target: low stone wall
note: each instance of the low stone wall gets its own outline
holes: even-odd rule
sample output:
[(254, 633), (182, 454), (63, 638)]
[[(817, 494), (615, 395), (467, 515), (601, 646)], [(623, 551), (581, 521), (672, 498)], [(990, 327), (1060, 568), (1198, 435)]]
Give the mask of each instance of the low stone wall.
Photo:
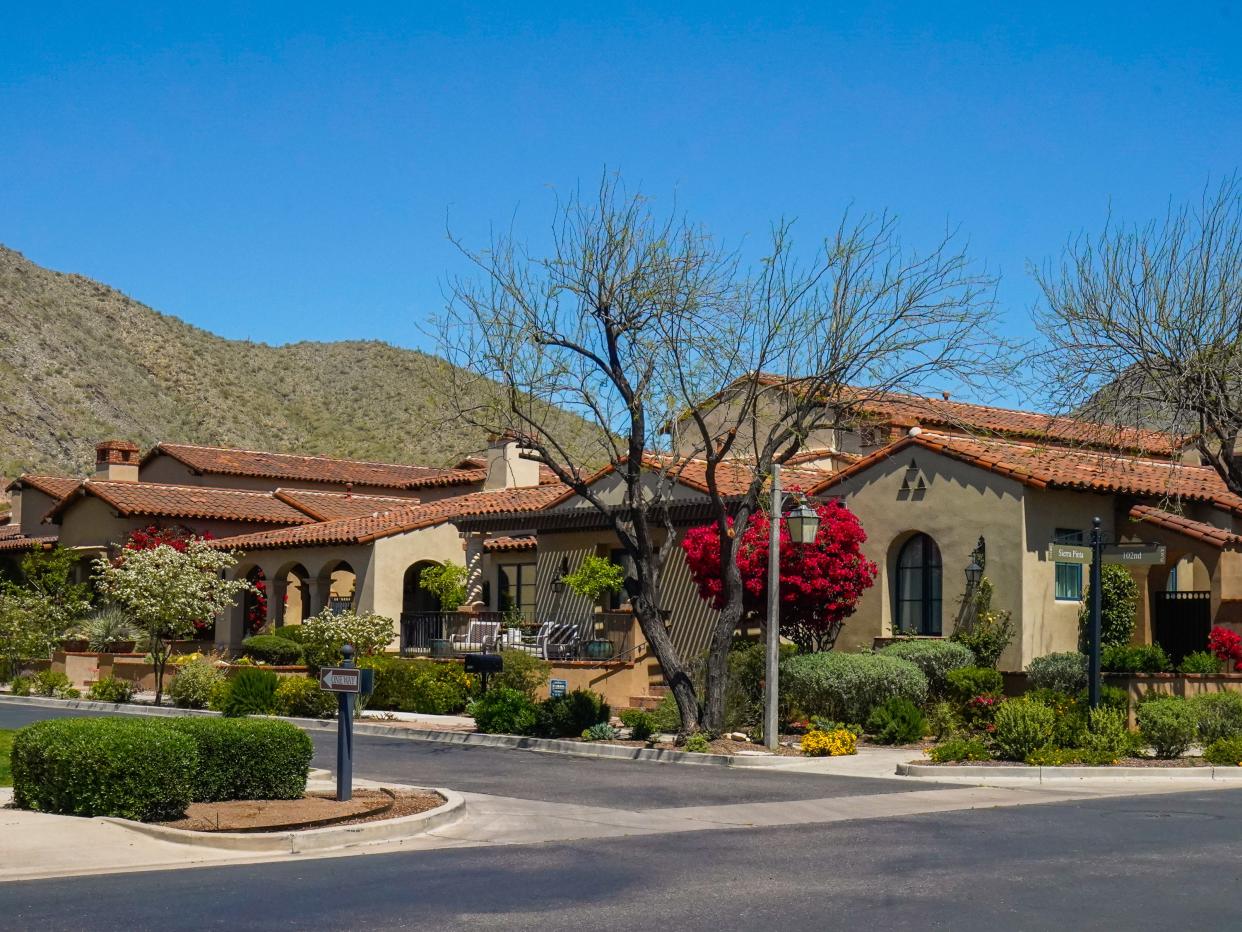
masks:
[[(137, 690), (153, 690), (155, 686), (155, 667), (140, 653), (121, 654), (85, 652), (55, 651), (50, 665), (52, 669), (67, 674), (73, 686), (84, 690), (101, 679), (112, 677), (132, 683)], [(309, 670), (304, 666), (265, 666), (261, 668), (283, 676), (305, 676)], [(176, 674), (177, 666), (171, 662), (166, 667), (165, 689)], [(223, 669), (230, 675), (237, 670), (244, 669), (249, 665), (228, 665)]]

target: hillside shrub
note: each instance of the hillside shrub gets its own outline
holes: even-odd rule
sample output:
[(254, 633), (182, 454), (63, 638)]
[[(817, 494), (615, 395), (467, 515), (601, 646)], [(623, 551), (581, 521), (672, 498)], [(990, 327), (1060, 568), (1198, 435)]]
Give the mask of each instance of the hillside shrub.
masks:
[(1204, 759), (1209, 763), (1216, 766), (1242, 766), (1242, 736), (1218, 739), (1207, 746), (1204, 751)]
[(675, 697), (669, 693), (662, 697), (656, 709), (650, 713), (657, 732), (668, 734), (676, 734), (681, 729), (681, 718)]
[(936, 740), (943, 740), (957, 735), (965, 729), (965, 722), (957, 706), (950, 701), (942, 700), (931, 705), (926, 716), (926, 729)]
[(1218, 692), (1199, 695), (1187, 700), (1195, 715), (1200, 742), (1206, 745), (1222, 739), (1242, 737), (1242, 693), (1230, 692)]
[(942, 763), (972, 761), (985, 761), (993, 758), (984, 740), (977, 737), (955, 737), (946, 740), (928, 750), (929, 758), (935, 763)]
[(975, 666), (976, 661), (973, 652), (963, 644), (945, 640), (908, 640), (898, 641), (883, 648), (879, 655), (896, 657), (911, 662), (921, 670), (927, 679), (929, 697), (935, 699), (947, 695), (949, 691), (948, 674), (952, 671)]
[(221, 704), (221, 711), (227, 717), (271, 714), (275, 708), (275, 695), (280, 679), (275, 673), (252, 668), (241, 670), (230, 679)]
[(1031, 660), (1027, 667), (1028, 681), (1033, 689), (1052, 689), (1072, 696), (1088, 686), (1088, 661), (1086, 655), (1075, 651), (1048, 654)]
[(374, 691), (366, 702), (369, 709), (444, 715), (460, 713), (466, 706), (473, 684), (472, 678), (464, 672), (462, 663), (439, 663), (424, 659), (407, 659), (385, 656), (362, 658), (359, 667), (374, 669)]
[(313, 755), (313, 745), (309, 735), (292, 723), (269, 720), (247, 720), (201, 717), (178, 717), (164, 720), (162, 724), (192, 740), (197, 750), (198, 767), (193, 784), (193, 798), (197, 803), (240, 799), (297, 799), (305, 793), (309, 765)]
[(551, 675), (552, 664), (534, 654), (518, 650), (501, 650), (502, 672), (493, 676), (490, 681), (491, 687), (501, 687), (513, 689), (524, 693), (533, 700), (547, 683)]
[(90, 686), (88, 696), (91, 700), (112, 703), (127, 703), (132, 700), (134, 692), (133, 683), (111, 676), (102, 678)]
[(1170, 697), (1153, 699), (1140, 704), (1135, 715), (1141, 736), (1159, 758), (1170, 759), (1182, 756), (1194, 741), (1197, 733), (1196, 713), (1194, 707), (1183, 699)]
[(991, 606), (995, 587), (985, 575), (980, 581), (972, 597), (972, 611), (969, 623), (956, 627), (950, 637), (952, 641), (962, 644), (971, 650), (979, 666), (995, 668), (1001, 655), (1014, 637), (1016, 630), (1010, 611), (995, 609)]
[(10, 759), (16, 808), (60, 814), (92, 817), (109, 816), (148, 821), (172, 820), (183, 815), (193, 796), (194, 778), (201, 762), (193, 739), (168, 727), (168, 721), (136, 718), (47, 719), (22, 728), (15, 735)]
[(209, 658), (199, 658), (177, 666), (176, 673), (169, 687), (169, 696), (177, 707), (202, 709), (218, 704), (227, 688), (227, 680), (222, 670)]
[(1085, 694), (1071, 695), (1051, 689), (1030, 690), (1025, 694), (1025, 698), (1043, 705), (1052, 710), (1055, 722), (1051, 745), (1063, 748), (1075, 748), (1083, 745), (1088, 725), (1088, 705)]
[(1055, 730), (1056, 720), (1054, 712), (1046, 706), (1032, 699), (1019, 698), (1005, 701), (997, 708), (994, 718), (995, 729), (993, 736), (999, 758), (1024, 762), (1030, 753), (1051, 744)]
[(549, 698), (539, 704), (536, 733), (544, 737), (554, 738), (576, 736), (598, 723), (608, 721), (610, 714), (609, 706), (602, 697), (590, 690), (576, 689), (563, 696)]
[(928, 692), (927, 678), (916, 665), (899, 657), (876, 654), (822, 652), (794, 656), (784, 662), (781, 673), (781, 684), (791, 703), (808, 715), (818, 715), (838, 721), (865, 722), (874, 708), (892, 698), (903, 697), (920, 706), (926, 701)]
[(989, 694), (1001, 694), (1003, 687), (1003, 677), (998, 670), (988, 667), (967, 666), (951, 670), (947, 673), (946, 678), (949, 695), (961, 704), (977, 696)]
[[(728, 653), (728, 679), (725, 692), (725, 708), (724, 725), (726, 730), (745, 730), (762, 724), (764, 705), (763, 685), (766, 674), (766, 645), (761, 642), (736, 644)], [(794, 644), (781, 644), (779, 652), (781, 662), (796, 655), (799, 649)], [(788, 717), (788, 702), (782, 702), (778, 714), (782, 720)]]
[(873, 709), (867, 721), (867, 732), (878, 742), (884, 744), (903, 744), (916, 742), (922, 739), (926, 731), (926, 723), (920, 708), (904, 697), (894, 697)]
[(339, 704), (336, 693), (320, 689), (317, 681), (306, 677), (291, 676), (281, 678), (274, 695), (273, 713), (277, 715), (308, 718), (332, 718), (336, 716)]
[(507, 687), (490, 689), (471, 703), (468, 710), (473, 717), (478, 731), (483, 733), (523, 735), (530, 734), (534, 731), (539, 712), (537, 705), (523, 692)]
[(1159, 644), (1138, 645), (1108, 645), (1101, 650), (1101, 669), (1106, 672), (1127, 673), (1158, 673), (1172, 670), (1173, 664), (1164, 650)]
[(257, 660), (275, 665), (295, 665), (301, 662), (302, 648), (296, 643), (286, 638), (270, 634), (259, 634), (245, 638), (242, 642), (242, 649), (245, 655)]
[(1196, 651), (1186, 655), (1178, 666), (1178, 672), (1182, 674), (1199, 675), (1213, 675), (1221, 673), (1223, 665), (1221, 661), (1208, 651)]

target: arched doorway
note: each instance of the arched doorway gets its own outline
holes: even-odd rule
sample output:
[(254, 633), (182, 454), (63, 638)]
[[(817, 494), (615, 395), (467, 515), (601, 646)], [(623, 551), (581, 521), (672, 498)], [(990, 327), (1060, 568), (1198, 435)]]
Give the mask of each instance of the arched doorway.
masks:
[(310, 574), (301, 563), (295, 563), (281, 568), (276, 575), (276, 580), (283, 580), (283, 593), (278, 583), (271, 597), (280, 597), (283, 601), (282, 609), (276, 613), (281, 625), (292, 625), (299, 624), (310, 617), (312, 597), (310, 586)]
[(1188, 553), (1170, 556), (1164, 567), (1152, 567), (1147, 579), (1151, 621), (1152, 642), (1159, 644), (1174, 663), (1180, 662), (1187, 654), (1206, 649), (1212, 620), (1211, 601), (1211, 569), (1197, 556)]
[(402, 650), (429, 650), (432, 639), (445, 637), (445, 625), (439, 598), (421, 587), (420, 583), (423, 572), (438, 565), (433, 561), (419, 561), (406, 569), (403, 579), (403, 596), (401, 620)]
[(343, 560), (330, 563), (321, 570), (319, 579), (328, 583), (327, 606), (335, 615), (350, 610), (354, 607), (356, 584), (356, 573), (349, 563)]
[(942, 631), (942, 564), (940, 551), (934, 540), (929, 535), (920, 532), (913, 535), (902, 545), (895, 563), (895, 578), (894, 633), (930, 636), (939, 636)]

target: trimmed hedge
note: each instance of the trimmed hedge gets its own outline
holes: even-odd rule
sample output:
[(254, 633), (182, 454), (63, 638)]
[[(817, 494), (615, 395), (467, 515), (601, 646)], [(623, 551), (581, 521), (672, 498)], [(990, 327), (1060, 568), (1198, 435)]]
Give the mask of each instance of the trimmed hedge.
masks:
[(164, 723), (169, 728), (194, 740), (198, 754), (198, 772), (194, 781), (193, 800), (198, 803), (238, 799), (296, 799), (304, 794), (313, 747), (310, 737), (293, 723), (279, 721), (189, 717), (168, 719)]
[(245, 638), (242, 642), (243, 652), (249, 657), (275, 665), (295, 665), (301, 662), (302, 654), (302, 647), (290, 639), (269, 634), (261, 634)]
[(420, 659), (415, 660), (376, 656), (362, 658), (358, 666), (375, 670), (374, 692), (368, 698), (366, 704), (367, 709), (434, 714), (459, 714), (465, 707), (472, 689), (472, 678), (465, 673), (463, 663), (441, 663)]
[(872, 710), (892, 698), (903, 697), (920, 706), (927, 700), (928, 684), (926, 676), (915, 664), (901, 658), (882, 654), (842, 653), (833, 651), (798, 655), (783, 662), (781, 672), (781, 684), (792, 703), (808, 716), (821, 716), (835, 721), (855, 723), (867, 721)]
[(194, 739), (168, 726), (169, 721), (115, 718), (47, 719), (22, 728), (15, 736), (11, 756), (15, 806), (25, 809), (76, 816), (113, 816), (144, 821), (158, 821), (179, 818), (192, 800), (200, 758)]
[(948, 674), (954, 670), (972, 667), (976, 664), (975, 654), (967, 647), (957, 642), (945, 640), (908, 640), (894, 642), (878, 652), (884, 656), (890, 656), (909, 661), (919, 667), (928, 680), (929, 695), (933, 698), (943, 697), (949, 693)]

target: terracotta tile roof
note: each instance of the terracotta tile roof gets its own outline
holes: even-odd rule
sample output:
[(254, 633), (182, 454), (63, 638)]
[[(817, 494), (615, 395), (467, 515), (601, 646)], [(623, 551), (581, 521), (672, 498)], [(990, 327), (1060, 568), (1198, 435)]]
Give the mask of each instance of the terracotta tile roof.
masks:
[(20, 534), (5, 536), (0, 534), (0, 552), (19, 552), (36, 549), (49, 549), (57, 543), (58, 538), (54, 536), (29, 537)]
[(90, 479), (79, 483), (75, 492), (64, 499), (50, 511), (45, 520), (53, 519), (62, 514), (80, 497), (91, 496), (101, 499), (122, 515), (207, 519), (288, 525), (310, 523), (312, 518), (269, 492), (226, 489), (197, 486), (184, 486), (145, 482), (106, 481)]
[(273, 493), (276, 498), (298, 509), (317, 521), (323, 521), (366, 516), (384, 513), (418, 504), (418, 498), (362, 495), (351, 493), (279, 488)]
[(1225, 529), (1204, 522), (1198, 521), (1150, 505), (1134, 505), (1129, 512), (1129, 516), (1134, 522), (1152, 524), (1218, 548), (1242, 546), (1242, 536)]
[(863, 471), (912, 447), (922, 447), (1035, 487), (1068, 489), (1204, 502), (1242, 515), (1242, 497), (1230, 492), (1216, 472), (1208, 467), (1196, 466), (1170, 461), (1006, 440), (922, 431), (874, 453), (807, 490), (813, 494), (818, 494)]
[[(1185, 443), (1172, 437), (1166, 432), (1093, 423), (1071, 418), (939, 398), (875, 391), (859, 388), (844, 388), (840, 401), (855, 408), (861, 415), (901, 426), (921, 426), (990, 434), (1018, 439), (1037, 440), (1120, 451), (1151, 456), (1170, 456), (1182, 449)], [(796, 387), (799, 381), (762, 373), (758, 378), (762, 385)]]
[(8, 539), (22, 536), (22, 530), (20, 526), (7, 523), (0, 523), (0, 540)]
[(5, 486), (7, 492), (21, 486), (29, 486), (38, 490), (59, 501), (74, 491), (83, 480), (71, 477), (22, 474)]
[(143, 464), (164, 453), (200, 473), (245, 476), (260, 478), (311, 481), (400, 489), (464, 485), (482, 482), (486, 477), (486, 468), (463, 463), (464, 468), (444, 468), (359, 461), (322, 456), (312, 456), (160, 442), (144, 457)]
[(212, 543), (219, 549), (242, 551), (280, 548), (364, 544), (381, 538), (450, 522), (457, 518), (487, 514), (502, 514), (540, 510), (562, 495), (565, 487), (558, 485), (544, 485), (539, 487), (514, 488), (472, 493), (394, 510), (384, 514), (322, 522), (278, 530), (261, 532), (220, 539)]
[(490, 553), (530, 551), (537, 549), (537, 540), (532, 536), (519, 536), (515, 537), (496, 537), (483, 541), (483, 550)]

